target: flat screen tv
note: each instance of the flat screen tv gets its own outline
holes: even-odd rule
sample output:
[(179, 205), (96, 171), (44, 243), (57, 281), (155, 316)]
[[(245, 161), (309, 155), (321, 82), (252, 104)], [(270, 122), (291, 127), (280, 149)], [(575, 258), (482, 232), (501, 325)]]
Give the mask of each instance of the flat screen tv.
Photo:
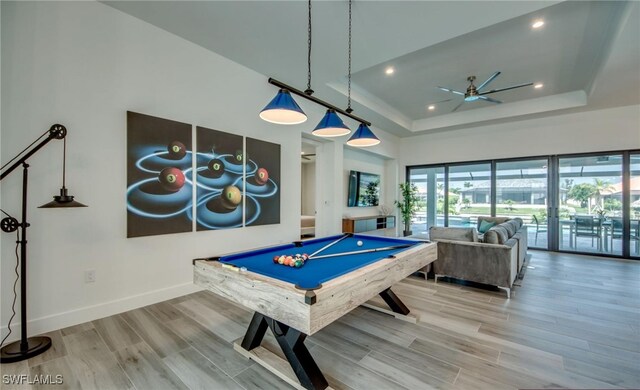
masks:
[(366, 173), (352, 170), (349, 174), (348, 191), (348, 207), (366, 207), (377, 206), (379, 205), (380, 183), (380, 176), (376, 174)]

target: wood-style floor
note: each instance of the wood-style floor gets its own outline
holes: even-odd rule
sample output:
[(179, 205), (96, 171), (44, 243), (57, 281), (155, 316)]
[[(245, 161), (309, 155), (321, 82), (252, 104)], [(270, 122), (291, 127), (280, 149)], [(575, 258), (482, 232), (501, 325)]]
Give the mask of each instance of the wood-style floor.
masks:
[[(420, 318), (419, 324), (411, 324), (365, 308), (359, 308), (306, 340), (312, 353), (333, 388), (374, 390), (383, 389), (449, 389), (578, 388), (640, 388), (640, 262), (532, 251), (530, 267), (512, 299), (506, 300), (503, 292), (494, 292), (442, 282), (436, 283), (411, 276), (393, 289)], [(200, 292), (132, 311), (49, 333), (53, 340), (52, 350), (29, 361), (0, 366), (3, 374), (63, 374), (65, 383), (55, 389), (287, 389), (287, 384), (233, 350), (231, 342), (243, 335), (252, 314), (207, 292)], [(278, 352), (274, 339), (269, 337), (268, 348)], [(7, 389), (29, 387), (2, 385)]]

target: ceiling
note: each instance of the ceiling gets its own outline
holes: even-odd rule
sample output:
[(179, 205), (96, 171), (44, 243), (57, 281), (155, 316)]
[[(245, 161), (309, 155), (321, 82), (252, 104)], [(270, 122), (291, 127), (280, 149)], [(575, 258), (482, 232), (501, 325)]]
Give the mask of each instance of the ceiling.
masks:
[[(640, 4), (635, 2), (545, 1), (357, 1), (353, 2), (352, 96), (354, 113), (379, 128), (401, 137), (520, 118), (540, 117), (556, 113), (640, 104)], [(256, 71), (301, 89), (307, 88), (307, 1), (106, 1), (109, 5), (195, 43)], [(317, 97), (341, 107), (347, 106), (347, 1), (316, 1), (312, 3), (313, 33), (312, 64), (312, 87)], [(441, 86), (465, 92), (470, 74), (477, 76), (476, 87), (496, 71), (502, 72), (485, 90), (496, 89), (527, 82), (544, 83), (541, 89), (526, 87), (489, 95), (505, 103), (496, 104), (480, 101), (465, 103), (455, 112), (450, 112), (463, 98), (435, 88)], [(537, 31), (531, 28), (532, 21), (543, 18), (545, 25)], [(437, 103), (434, 110), (428, 110), (427, 105), (451, 98), (449, 102)], [(385, 69), (391, 65), (396, 71), (386, 76)]]

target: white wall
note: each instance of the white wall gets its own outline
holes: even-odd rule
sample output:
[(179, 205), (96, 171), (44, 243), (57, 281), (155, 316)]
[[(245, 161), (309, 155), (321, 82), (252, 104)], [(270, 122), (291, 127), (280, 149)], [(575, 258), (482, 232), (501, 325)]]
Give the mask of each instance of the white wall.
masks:
[(302, 215), (315, 215), (316, 203), (316, 176), (315, 172), (316, 168), (316, 163), (315, 162), (302, 163), (302, 177), (301, 190), (302, 194), (301, 199), (302, 205), (301, 209)]
[(343, 215), (351, 217), (378, 215), (380, 211), (379, 206), (371, 207), (347, 207), (347, 201), (349, 174), (351, 170), (380, 175), (380, 205), (388, 203), (389, 194), (387, 194), (387, 188), (386, 184), (388, 180), (385, 165), (386, 160), (379, 156), (369, 152), (345, 148), (344, 155), (343, 171), (341, 177), (343, 184), (343, 194), (342, 201)]
[(640, 105), (568, 114), (484, 126), (472, 127), (460, 130), (406, 138), (400, 141), (400, 156), (401, 178), (405, 175), (404, 166), (411, 165), (463, 161), (558, 154), (631, 149), (640, 148)]
[[(67, 186), (78, 200), (89, 205), (86, 209), (44, 210), (35, 207), (48, 201), (60, 186), (62, 142), (52, 142), (30, 159), (28, 313), (31, 335), (96, 318), (193, 291), (191, 259), (298, 239), (299, 232), (300, 190), (300, 127), (288, 127), (269, 124), (259, 119), (257, 113), (276, 93), (265, 77), (191, 43), (97, 2), (2, 2), (2, 76), (1, 161), (5, 162), (56, 122), (68, 127)], [(138, 112), (262, 139), (282, 145), (281, 225), (126, 239), (126, 110)], [(8, 321), (12, 296), (15, 235), (2, 233), (1, 321), (3, 328)], [(16, 171), (1, 183), (2, 208), (13, 215), (19, 215), (21, 175)], [(84, 270), (96, 269), (96, 283), (84, 284)]]

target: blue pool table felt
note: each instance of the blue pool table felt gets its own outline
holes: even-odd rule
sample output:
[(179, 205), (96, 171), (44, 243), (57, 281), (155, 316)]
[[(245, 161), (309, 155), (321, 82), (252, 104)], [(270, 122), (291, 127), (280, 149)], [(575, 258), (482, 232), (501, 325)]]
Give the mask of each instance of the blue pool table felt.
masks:
[[(296, 247), (294, 243), (259, 249), (220, 257), (218, 261), (240, 268), (244, 267), (249, 271), (294, 284), (302, 289), (313, 289), (330, 280), (387, 257), (409, 249), (409, 247), (383, 251), (333, 257), (306, 261), (304, 266), (297, 268), (273, 263), (273, 256), (304, 254), (310, 255), (326, 245), (342, 237), (343, 234), (311, 240), (301, 241), (302, 247)], [(401, 245), (417, 245), (424, 242), (420, 241), (385, 237), (366, 236), (354, 234), (321, 252), (318, 256), (323, 255)], [(357, 241), (363, 241), (363, 246), (357, 246)]]

